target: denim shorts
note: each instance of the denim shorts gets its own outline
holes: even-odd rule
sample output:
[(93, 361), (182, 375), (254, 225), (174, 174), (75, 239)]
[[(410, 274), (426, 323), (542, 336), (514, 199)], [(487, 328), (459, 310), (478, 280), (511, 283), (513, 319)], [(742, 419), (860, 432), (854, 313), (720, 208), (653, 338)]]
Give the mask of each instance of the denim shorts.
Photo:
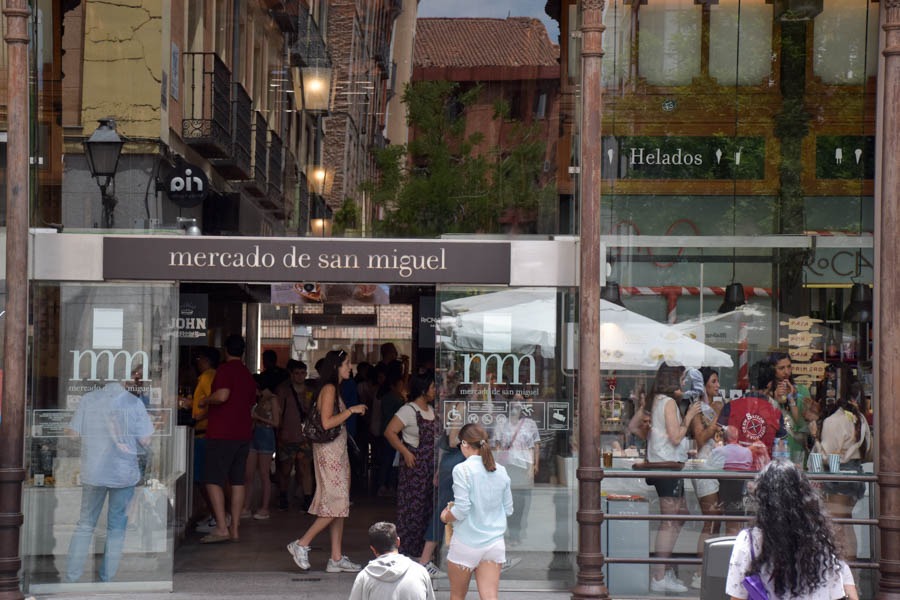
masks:
[(252, 451), (262, 453), (275, 453), (275, 433), (273, 428), (269, 427), (265, 427), (255, 426), (253, 430)]

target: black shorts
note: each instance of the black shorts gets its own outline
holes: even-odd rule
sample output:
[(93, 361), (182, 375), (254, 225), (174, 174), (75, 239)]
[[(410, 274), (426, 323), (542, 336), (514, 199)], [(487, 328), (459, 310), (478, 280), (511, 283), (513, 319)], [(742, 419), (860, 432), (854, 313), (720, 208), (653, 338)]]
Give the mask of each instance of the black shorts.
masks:
[(658, 497), (669, 497), (680, 498), (684, 496), (684, 480), (677, 478), (647, 478), (646, 483), (656, 488)]
[(234, 485), (245, 485), (245, 469), (251, 443), (250, 441), (206, 439), (206, 454), (204, 483), (213, 484), (223, 486), (227, 483)]
[(719, 480), (719, 500), (723, 507), (724, 514), (729, 515), (745, 515), (744, 500), (745, 480), (724, 480)]

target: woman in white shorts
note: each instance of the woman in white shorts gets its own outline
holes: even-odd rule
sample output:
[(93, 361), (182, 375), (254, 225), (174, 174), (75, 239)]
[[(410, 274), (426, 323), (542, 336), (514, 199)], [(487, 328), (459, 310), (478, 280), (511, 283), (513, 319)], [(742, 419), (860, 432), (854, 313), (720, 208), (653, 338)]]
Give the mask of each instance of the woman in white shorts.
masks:
[(504, 537), (507, 527), (507, 518), (514, 511), (510, 479), (504, 467), (495, 463), (486, 431), (479, 424), (467, 424), (459, 432), (460, 448), (465, 460), (453, 469), (454, 504), (443, 509), (440, 519), (445, 523), (453, 523), (454, 530), (447, 557), (448, 576), (451, 589), (450, 600), (464, 600), (474, 570), (480, 598), (484, 600), (497, 598), (501, 568), (506, 559)]
[[(701, 409), (691, 423), (692, 435), (698, 450), (697, 458), (704, 460), (704, 469), (723, 469), (724, 465), (716, 465), (711, 461), (712, 453), (721, 439), (721, 429), (717, 421), (723, 406), (722, 402), (712, 400), (719, 396), (720, 385), (718, 371), (707, 367), (697, 370), (691, 369), (687, 371), (692, 381), (692, 389), (698, 393), (697, 397), (701, 402)], [(691, 479), (702, 513), (706, 515), (722, 515), (724, 511), (719, 496), (719, 479)], [(698, 540), (697, 555), (702, 558), (706, 540), (717, 535), (721, 527), (721, 522), (713, 520), (703, 522)], [(702, 589), (701, 577), (699, 571), (692, 577), (691, 588)]]

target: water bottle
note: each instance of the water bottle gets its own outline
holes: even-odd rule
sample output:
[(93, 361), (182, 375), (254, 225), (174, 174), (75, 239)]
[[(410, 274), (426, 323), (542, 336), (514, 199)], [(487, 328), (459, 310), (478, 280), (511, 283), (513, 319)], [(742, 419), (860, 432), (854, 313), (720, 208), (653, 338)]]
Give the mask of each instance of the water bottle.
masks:
[(775, 445), (773, 451), (773, 459), (779, 459), (788, 460), (790, 456), (787, 443), (784, 438), (776, 439)]

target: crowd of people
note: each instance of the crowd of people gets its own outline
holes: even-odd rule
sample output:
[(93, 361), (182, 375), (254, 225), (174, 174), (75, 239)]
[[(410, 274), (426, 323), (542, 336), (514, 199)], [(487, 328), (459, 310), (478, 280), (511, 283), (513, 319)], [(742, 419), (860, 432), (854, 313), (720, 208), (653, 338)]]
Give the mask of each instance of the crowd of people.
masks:
[[(631, 420), (628, 428), (635, 437), (646, 440), (646, 462), (642, 467), (657, 471), (672, 470), (674, 474), (647, 478), (646, 483), (656, 489), (661, 515), (688, 515), (684, 479), (675, 474), (693, 459), (692, 467), (714, 471), (760, 471), (773, 478), (790, 467), (801, 474), (810, 455), (838, 455), (840, 472), (862, 472), (862, 463), (871, 459), (872, 435), (859, 382), (852, 380), (839, 387), (822, 382), (814, 394), (793, 379), (791, 360), (787, 354), (776, 352), (756, 365), (757, 384), (741, 396), (726, 402), (720, 395), (719, 373), (709, 368), (694, 369), (663, 363), (658, 369), (643, 404)], [(750, 515), (747, 505), (760, 500), (759, 482), (754, 486), (739, 478), (690, 478), (702, 515)], [(821, 495), (823, 507), (831, 517), (850, 517), (857, 501), (865, 495), (865, 484), (858, 481), (825, 481), (816, 496)], [(689, 587), (678, 577), (673, 564), (653, 563), (650, 568), (650, 590), (662, 593), (684, 593)], [(683, 519), (660, 520), (653, 544), (656, 558), (670, 558), (684, 523)], [(834, 527), (834, 545), (822, 551), (850, 560), (856, 559), (857, 542), (852, 524)], [(725, 521), (724, 533), (741, 535), (737, 541), (746, 548), (764, 541), (763, 547), (778, 538), (772, 533), (764, 533), (751, 543), (741, 521)], [(698, 538), (697, 554), (702, 557), (706, 539), (721, 534), (722, 520), (703, 521)], [(751, 562), (757, 569), (774, 555), (766, 550)], [(781, 570), (773, 571), (779, 598), (784, 591)], [(698, 590), (703, 584), (698, 571), (689, 585)], [(801, 588), (808, 590), (808, 582), (801, 579)], [(790, 573), (788, 579), (794, 582), (796, 573)], [(757, 511), (757, 524), (764, 517)], [(829, 568), (838, 563), (828, 559)]]
[[(343, 350), (332, 350), (316, 363), (313, 379), (305, 363), (292, 359), (281, 369), (274, 351), (263, 352), (261, 372), (253, 376), (243, 361), (245, 342), (240, 336), (229, 336), (224, 343), (225, 359), (221, 364), (216, 349), (199, 347), (193, 356), (198, 378), (193, 398), (183, 398), (183, 405), (191, 408), (195, 427), (195, 479), (210, 515), (199, 523), (203, 544), (240, 540), (241, 519), (269, 520), (273, 505), (284, 511), (296, 505), (315, 518), (305, 531), (286, 546), (298, 568), (308, 571), (314, 540), (327, 529), (330, 553), (324, 569), (328, 572), (361, 572), (353, 597), (374, 598), (386, 587), (408, 585), (431, 598), (431, 578), (449, 576), (435, 565), (442, 543), (449, 542), (447, 566), (452, 587), (466, 586), (474, 569), (479, 586), (496, 590), (501, 570), (508, 565), (504, 540), (514, 500), (509, 474), (492, 456), (493, 447), (513, 461), (517, 480), (528, 481), (537, 467), (539, 440), (533, 421), (515, 419), (492, 441), (483, 428), (444, 429), (434, 407), (436, 392), (433, 372), (425, 370), (410, 375), (408, 357), (400, 356), (393, 344), (382, 344), (380, 362), (356, 364), (357, 376), (352, 378), (350, 358)], [(355, 461), (370, 465), (370, 450), (375, 494), (396, 502), (396, 523), (377, 522), (369, 531), (371, 548), (376, 557), (365, 569), (343, 553), (343, 526), (350, 512)], [(322, 440), (309, 438), (308, 422), (314, 421), (324, 433)], [(451, 541), (444, 539), (447, 521), (453, 521), (460, 533)], [(495, 498), (484, 488), (472, 489), (473, 477), (483, 484), (493, 486)], [(274, 485), (269, 475), (275, 460)], [(486, 524), (491, 534), (484, 538)]]
[[(263, 355), (263, 371), (254, 377), (243, 363), (244, 341), (239, 335), (227, 338), (223, 363), (213, 349), (201, 348), (195, 354), (198, 382), (191, 404), (195, 421), (195, 478), (211, 512), (202, 544), (240, 539), (241, 518), (269, 519), (273, 496), (269, 473), (274, 457), (278, 508), (288, 510), (293, 500), (316, 519), (286, 547), (299, 569), (310, 569), (309, 555), (316, 536), (327, 530), (330, 543), (326, 572), (359, 572), (364, 568), (347, 557), (342, 550), (344, 523), (349, 514), (355, 461), (374, 465), (374, 489), (378, 496), (396, 498), (396, 523), (377, 522), (368, 532), (375, 559), (359, 574), (353, 597), (373, 597), (386, 585), (411, 585), (430, 598), (432, 577), (449, 576), (452, 598), (463, 598), (473, 572), (480, 589), (496, 590), (508, 546), (519, 542), (518, 533), (525, 529), (531, 488), (540, 462), (540, 436), (534, 421), (522, 412), (526, 404), (520, 397), (511, 399), (508, 419), (489, 432), (476, 424), (445, 430), (434, 405), (436, 393), (433, 372), (409, 373), (409, 362), (390, 344), (383, 345), (380, 363), (360, 363), (353, 378), (348, 353), (334, 349), (316, 364), (314, 380), (303, 362), (292, 360), (279, 369), (273, 353)], [(793, 381), (790, 357), (776, 352), (757, 366), (757, 384), (738, 398), (723, 401), (718, 371), (662, 364), (628, 429), (646, 442), (647, 465), (654, 470), (679, 470), (692, 458), (711, 471), (760, 471), (757, 481), (714, 477), (690, 479), (702, 514), (711, 517), (702, 523), (696, 551), (702, 557), (705, 540), (723, 532), (738, 535), (732, 569), (764, 574), (774, 594), (808, 592), (819, 584), (847, 590), (847, 597), (855, 597), (851, 574), (843, 561), (856, 558), (856, 540), (851, 526), (831, 528), (825, 515), (848, 518), (865, 491), (863, 483), (832, 480), (816, 491), (802, 473), (808, 454), (840, 455), (840, 471), (860, 472), (873, 447), (872, 434), (858, 384), (845, 385), (846, 394), (824, 385), (815, 394)], [(814, 544), (799, 540), (810, 551), (795, 569), (785, 571), (780, 565), (781, 548), (796, 543), (782, 538), (784, 524), (761, 507), (774, 499), (768, 484), (781, 494), (789, 487), (807, 524), (828, 529)], [(687, 515), (684, 478), (674, 474), (646, 479), (656, 490), (661, 515)], [(688, 590), (672, 565), (654, 561), (650, 568), (650, 591), (679, 594)], [(683, 519), (660, 520), (652, 547), (657, 559), (671, 557), (684, 523)], [(445, 574), (435, 564), (448, 522), (456, 532), (448, 544)], [(306, 439), (305, 422), (312, 420), (331, 434), (326, 441)], [(742, 515), (751, 520), (747, 502), (755, 504), (751, 529), (735, 519), (722, 526), (720, 515)], [(834, 576), (827, 582), (810, 578), (810, 565), (820, 565)], [(730, 572), (728, 594), (743, 597)], [(246, 490), (259, 479), (259, 504)], [(690, 587), (701, 588), (700, 573), (695, 573)]]

